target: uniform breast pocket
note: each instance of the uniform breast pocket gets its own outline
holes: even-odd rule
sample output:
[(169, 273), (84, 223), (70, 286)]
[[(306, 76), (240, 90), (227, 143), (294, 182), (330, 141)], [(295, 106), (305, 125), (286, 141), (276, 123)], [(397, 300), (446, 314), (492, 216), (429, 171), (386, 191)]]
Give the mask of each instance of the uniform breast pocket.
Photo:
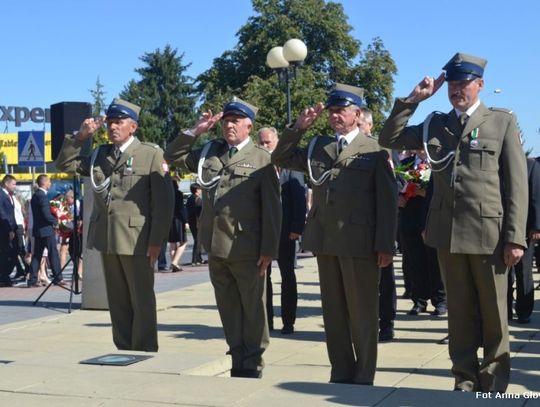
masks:
[(251, 185), (251, 182), (256, 179), (259, 173), (256, 168), (248, 167), (236, 167), (234, 170), (232, 175), (230, 179), (232, 185), (236, 185), (245, 183), (246, 181), (250, 183), (245, 185)]
[(478, 169), (485, 171), (489, 171), (498, 170), (498, 144), (496, 141), (486, 140), (478, 141), (476, 147), (470, 147), (468, 151), (469, 165), (471, 168)]
[(221, 168), (219, 168), (211, 163), (204, 163), (202, 167), (202, 172), (203, 178), (206, 182), (207, 181), (218, 175), (219, 172)]

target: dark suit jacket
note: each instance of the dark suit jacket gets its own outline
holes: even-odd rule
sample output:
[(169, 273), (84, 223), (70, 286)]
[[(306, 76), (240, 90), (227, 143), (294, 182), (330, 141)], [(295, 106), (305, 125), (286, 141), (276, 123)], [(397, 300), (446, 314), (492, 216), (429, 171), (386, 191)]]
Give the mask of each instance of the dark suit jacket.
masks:
[(17, 226), (14, 214), (14, 207), (6, 193), (0, 188), (0, 243), (3, 248), (5, 244), (9, 242), (9, 232), (14, 232), (17, 230)]
[(527, 161), (529, 196), (529, 203), (526, 229), (527, 233), (533, 230), (540, 230), (540, 163), (536, 160), (528, 157)]
[(38, 189), (31, 198), (31, 204), (33, 220), (33, 237), (45, 237), (54, 235), (54, 227), (57, 223), (57, 219), (51, 213), (49, 200), (46, 193), (39, 189)]
[(280, 169), (281, 198), (282, 206), (282, 235), (288, 235), (292, 232), (298, 234), (302, 234), (305, 224), (307, 207), (305, 186), (303, 173), (286, 169)]

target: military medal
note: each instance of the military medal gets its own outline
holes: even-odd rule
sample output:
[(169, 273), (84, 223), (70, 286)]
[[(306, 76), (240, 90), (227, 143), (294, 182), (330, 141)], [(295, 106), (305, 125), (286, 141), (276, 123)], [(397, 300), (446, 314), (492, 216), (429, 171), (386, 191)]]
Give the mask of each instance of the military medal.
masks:
[(127, 160), (126, 164), (126, 168), (124, 170), (123, 174), (126, 175), (132, 175), (133, 173), (133, 167), (132, 169), (133, 163), (133, 157), (131, 157)]
[(478, 147), (478, 142), (477, 137), (478, 139), (479, 128), (476, 128), (472, 130), (471, 135), (470, 147), (474, 148)]

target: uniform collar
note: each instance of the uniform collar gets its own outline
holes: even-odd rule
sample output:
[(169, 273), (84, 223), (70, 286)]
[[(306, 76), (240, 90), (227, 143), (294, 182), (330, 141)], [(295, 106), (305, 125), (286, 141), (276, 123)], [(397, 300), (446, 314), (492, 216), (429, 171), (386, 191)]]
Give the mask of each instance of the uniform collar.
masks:
[(336, 137), (337, 141), (341, 140), (344, 137), (347, 142), (347, 144), (351, 144), (351, 143), (356, 137), (358, 135), (360, 131), (358, 127), (356, 127), (356, 128), (347, 134), (346, 135), (342, 135), (338, 133), (337, 132)]
[(128, 140), (125, 143), (118, 147), (121, 153), (124, 153), (128, 147), (132, 144), (135, 138), (134, 136), (130, 136)]
[(234, 145), (228, 145), (229, 149), (233, 147), (236, 147), (238, 151), (239, 151), (249, 143), (250, 139), (250, 137), (247, 137), (247, 138), (237, 145), (233, 146)]
[(480, 105), (480, 100), (476, 100), (478, 101), (476, 102), (464, 112), (461, 111), (457, 109), (454, 109), (457, 117), (459, 118), (463, 113), (465, 113), (469, 116), (467, 117), (471, 117), (472, 115)]

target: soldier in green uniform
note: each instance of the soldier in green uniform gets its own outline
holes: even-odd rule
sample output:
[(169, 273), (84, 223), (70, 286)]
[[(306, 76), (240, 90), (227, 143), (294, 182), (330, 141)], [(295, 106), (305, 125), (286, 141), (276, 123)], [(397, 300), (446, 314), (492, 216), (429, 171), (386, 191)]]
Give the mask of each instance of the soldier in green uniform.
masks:
[[(456, 391), (505, 391), (509, 382), (510, 362), (506, 301), (508, 268), (518, 262), (526, 246), (525, 235), (528, 195), (526, 164), (514, 115), (509, 110), (485, 107), (479, 100), (479, 94), (484, 85), (483, 76), (486, 60), (458, 52), (443, 68), (446, 72), (437, 78), (426, 77), (418, 84), (407, 98), (398, 98), (378, 140), (382, 146), (398, 149), (425, 149), (432, 166), (434, 189), (426, 225), (426, 244), (436, 248), (447, 293), (448, 308), (449, 348)], [(453, 108), (449, 113), (431, 114), (421, 125), (406, 126), (420, 102), (434, 95), (446, 80), (448, 84), (448, 96)], [(479, 362), (477, 352), (483, 346), (483, 360)]]
[[(269, 343), (269, 337), (265, 303), (265, 271), (277, 253), (281, 221), (281, 209), (279, 183), (275, 169), (270, 162), (270, 153), (263, 148), (254, 144), (249, 136), (253, 126), (257, 109), (246, 102), (236, 98), (225, 105), (223, 112), (214, 115), (209, 111), (203, 114), (200, 119), (192, 128), (181, 133), (167, 148), (165, 158), (198, 174), (198, 182), (203, 190), (202, 200), (203, 204), (199, 230), (202, 245), (209, 255), (209, 270), (226, 339), (232, 359), (231, 377), (262, 377), (263, 361), (262, 355)], [(207, 142), (202, 148), (195, 148), (196, 138), (211, 128), (220, 120), (224, 137)]]
[[(104, 118), (96, 119), (91, 118), (84, 120), (76, 134), (66, 136), (56, 164), (61, 171), (77, 173), (90, 177), (95, 194), (88, 232), (87, 246), (101, 252), (104, 269), (114, 342), (118, 349), (156, 352), (158, 348), (155, 293), (153, 289), (154, 283), (154, 265), (170, 227), (173, 208), (173, 193), (166, 163), (163, 158), (163, 152), (157, 145), (141, 142), (134, 136), (138, 126), (139, 107), (121, 99), (115, 99), (109, 107)], [(80, 156), (83, 143), (106, 122), (110, 143), (97, 147), (90, 156)]]
[[(334, 383), (373, 384), (376, 367), (378, 334), (378, 301), (379, 269), (392, 263), (397, 219), (397, 188), (393, 172), (388, 161), (388, 153), (380, 148), (376, 139), (361, 132), (359, 128), (364, 106), (363, 89), (346, 85), (338, 84), (330, 94), (326, 106), (321, 103), (302, 112), (294, 125), (285, 129), (272, 156), (272, 162), (280, 167), (307, 172), (311, 180), (313, 191), (313, 204), (308, 215), (302, 244), (304, 249), (311, 251), (317, 256), (325, 333), (329, 358), (332, 366), (330, 380)], [(329, 113), (329, 123), (337, 135), (314, 137), (306, 149), (297, 146), (305, 132), (327, 107)]]

